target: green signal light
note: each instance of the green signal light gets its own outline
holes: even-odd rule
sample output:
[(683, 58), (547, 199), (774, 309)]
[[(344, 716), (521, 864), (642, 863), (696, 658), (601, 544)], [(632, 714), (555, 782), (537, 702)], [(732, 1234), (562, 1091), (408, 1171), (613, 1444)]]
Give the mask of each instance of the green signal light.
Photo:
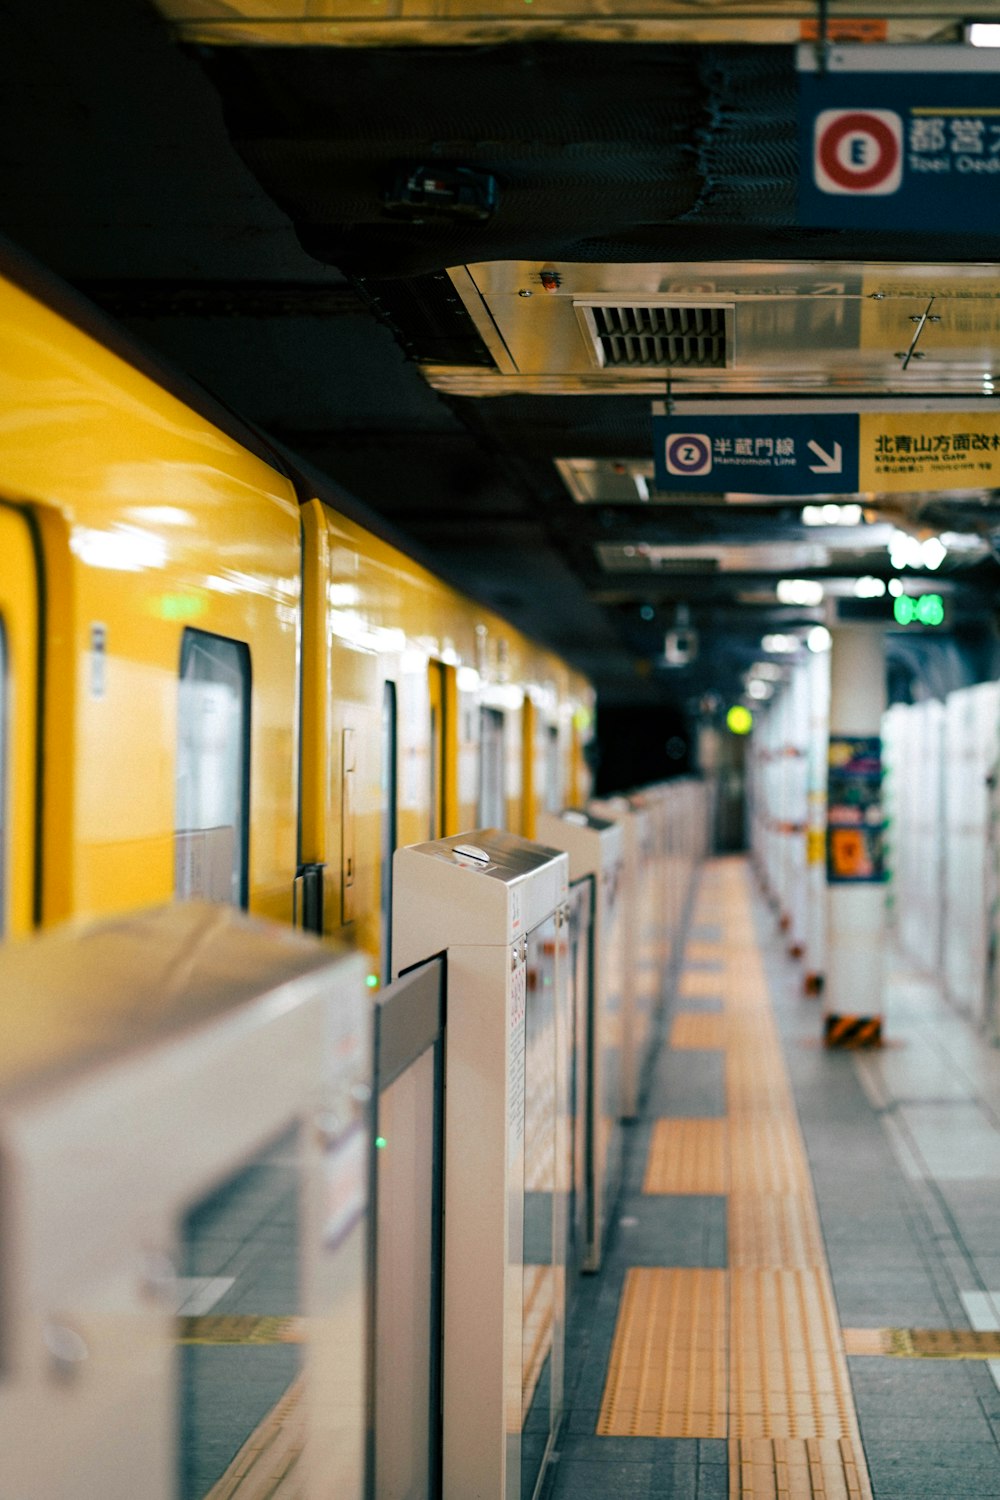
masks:
[(728, 711), (726, 717), (726, 725), (732, 733), (738, 735), (744, 735), (749, 733), (753, 725), (753, 716), (749, 709), (742, 705), (734, 705)]
[(895, 621), (902, 626), (916, 624), (933, 628), (943, 625), (945, 617), (943, 597), (935, 592), (918, 596), (900, 595), (894, 599), (893, 610)]
[(366, 986), (371, 989), (377, 988), (379, 984), (379, 979), (377, 975), (373, 973), (369, 973), (366, 977)]
[(184, 621), (196, 619), (205, 612), (206, 604), (203, 597), (178, 593), (170, 593), (160, 596), (155, 610), (162, 619), (169, 621)]
[(377, 1136), (374, 1143), (377, 1150), (381, 1150), (385, 1149), (387, 1142), (386, 1138), (382, 1136)]

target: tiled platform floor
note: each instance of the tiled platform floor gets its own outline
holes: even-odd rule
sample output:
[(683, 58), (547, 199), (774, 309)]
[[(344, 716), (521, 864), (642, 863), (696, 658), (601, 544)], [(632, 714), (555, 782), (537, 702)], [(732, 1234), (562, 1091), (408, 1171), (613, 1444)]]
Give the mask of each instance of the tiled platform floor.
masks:
[[(630, 1268), (719, 1271), (737, 1288), (739, 1276), (774, 1277), (753, 1262), (771, 1256), (785, 1264), (777, 1279), (818, 1278), (817, 1307), (828, 1306), (834, 1366), (818, 1383), (837, 1387), (837, 1368), (850, 1371), (844, 1432), (860, 1432), (874, 1500), (1000, 1500), (1000, 1394), (987, 1359), (935, 1359), (843, 1354), (839, 1329), (1000, 1329), (1000, 1054), (944, 1004), (930, 979), (893, 971), (884, 1006), (889, 1047), (877, 1054), (828, 1053), (819, 1045), (821, 1004), (801, 996), (801, 968), (786, 957), (772, 916), (750, 892), (731, 910), (722, 896), (732, 891), (733, 862), (707, 866), (695, 904), (677, 998), (665, 1016), (640, 1119), (629, 1130), (625, 1182), (603, 1271), (582, 1281), (567, 1359), (567, 1422), (547, 1483), (546, 1500), (589, 1500), (593, 1497), (706, 1500), (869, 1494), (850, 1452), (840, 1466), (834, 1438), (811, 1439), (807, 1410), (799, 1446), (776, 1439), (735, 1446), (745, 1404), (760, 1406), (753, 1393), (728, 1391), (727, 1424), (714, 1436), (606, 1436), (608, 1376), (623, 1293), (660, 1296), (656, 1318), (674, 1327), (677, 1289), (697, 1284), (680, 1276), (657, 1285), (628, 1278)], [(755, 975), (733, 961), (739, 945), (752, 947), (767, 1010), (761, 1051), (743, 1037), (737, 1076), (727, 1050), (745, 1012), (730, 979), (739, 967), (752, 991)], [(647, 1180), (649, 1152), (665, 1121), (684, 1121), (679, 1138), (687, 1139), (699, 1119), (710, 1126), (689, 1167), (674, 1179)], [(775, 1078), (797, 1110), (801, 1133), (768, 1110), (768, 1045), (777, 1055)], [(739, 1293), (735, 1292), (721, 1334), (697, 1333), (696, 1338), (740, 1339)], [(696, 1190), (703, 1169), (709, 1189), (721, 1188), (718, 1152), (722, 1132), (729, 1161), (729, 1193)], [(773, 1302), (750, 1319), (767, 1341), (775, 1315)], [(734, 1092), (750, 1112), (749, 1131), (733, 1131)], [(714, 1027), (701, 1029), (676, 1018), (698, 1012), (719, 1013)], [(757, 1178), (757, 1197), (739, 1193), (746, 1172)], [(741, 1359), (730, 1349), (727, 1365), (732, 1382)], [(797, 1376), (786, 1369), (776, 1374), (798, 1392)], [(692, 1417), (666, 1413), (667, 1429)], [(683, 1051), (666, 1045), (678, 1035)]]

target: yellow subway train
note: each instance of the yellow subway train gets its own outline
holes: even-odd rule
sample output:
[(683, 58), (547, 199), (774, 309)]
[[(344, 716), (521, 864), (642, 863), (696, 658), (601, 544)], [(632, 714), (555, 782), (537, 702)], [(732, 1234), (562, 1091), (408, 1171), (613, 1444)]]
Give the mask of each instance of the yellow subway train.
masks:
[(179, 896), (205, 896), (351, 940), (367, 953), (378, 980), (387, 977), (391, 856), (395, 846), (491, 823), (531, 837), (539, 811), (585, 800), (590, 788), (584, 753), (594, 702), (586, 680), (406, 555), (210, 398), (156, 368), (95, 312), (6, 249), (0, 267), (0, 935), (17, 936), (68, 918), (120, 911)]

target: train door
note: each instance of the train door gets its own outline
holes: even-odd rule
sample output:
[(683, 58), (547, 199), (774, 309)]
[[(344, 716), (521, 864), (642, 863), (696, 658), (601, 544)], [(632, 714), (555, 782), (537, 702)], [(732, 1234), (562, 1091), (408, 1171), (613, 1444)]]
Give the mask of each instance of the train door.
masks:
[(246, 908), (249, 885), (250, 671), (249, 649), (244, 643), (186, 628), (182, 641), (179, 685), (175, 849), (175, 891), (179, 898), (195, 897)]
[(15, 510), (0, 506), (0, 939), (29, 932), (36, 918), (36, 880), (38, 853), (36, 835), (38, 719), (38, 638), (39, 584), (36, 556), (27, 520)]

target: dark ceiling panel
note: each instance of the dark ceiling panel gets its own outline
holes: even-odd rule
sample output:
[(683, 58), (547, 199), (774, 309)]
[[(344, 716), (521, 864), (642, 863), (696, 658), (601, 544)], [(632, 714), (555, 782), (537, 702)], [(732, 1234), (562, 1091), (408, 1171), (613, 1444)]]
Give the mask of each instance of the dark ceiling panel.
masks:
[[(156, 352), (377, 512), (453, 579), (591, 672), (608, 700), (684, 702), (698, 683), (735, 689), (768, 621), (788, 614), (736, 601), (746, 578), (666, 570), (609, 575), (596, 558), (601, 542), (803, 541), (798, 506), (577, 506), (553, 466), (555, 457), (648, 458), (652, 452), (649, 398), (608, 395), (446, 399), (425, 385), (415, 360), (485, 366), (490, 357), (441, 267), (496, 255), (593, 260), (823, 258), (998, 260), (1000, 246), (928, 227), (926, 234), (868, 236), (794, 226), (795, 88), (791, 49), (539, 44), (426, 52), (278, 49), (183, 52), (146, 1), (8, 0), (0, 12), (0, 229), (86, 292)], [(463, 163), (497, 175), (500, 207), (486, 223), (402, 222), (386, 215), (383, 194), (403, 166)], [(964, 573), (958, 632), (974, 623), (983, 662), (992, 650), (994, 563)], [(992, 496), (918, 502), (923, 521), (1000, 533), (1000, 508)], [(663, 635), (678, 599), (688, 602), (702, 643), (696, 667), (679, 672), (662, 667)], [(971, 634), (958, 653), (972, 661)]]

